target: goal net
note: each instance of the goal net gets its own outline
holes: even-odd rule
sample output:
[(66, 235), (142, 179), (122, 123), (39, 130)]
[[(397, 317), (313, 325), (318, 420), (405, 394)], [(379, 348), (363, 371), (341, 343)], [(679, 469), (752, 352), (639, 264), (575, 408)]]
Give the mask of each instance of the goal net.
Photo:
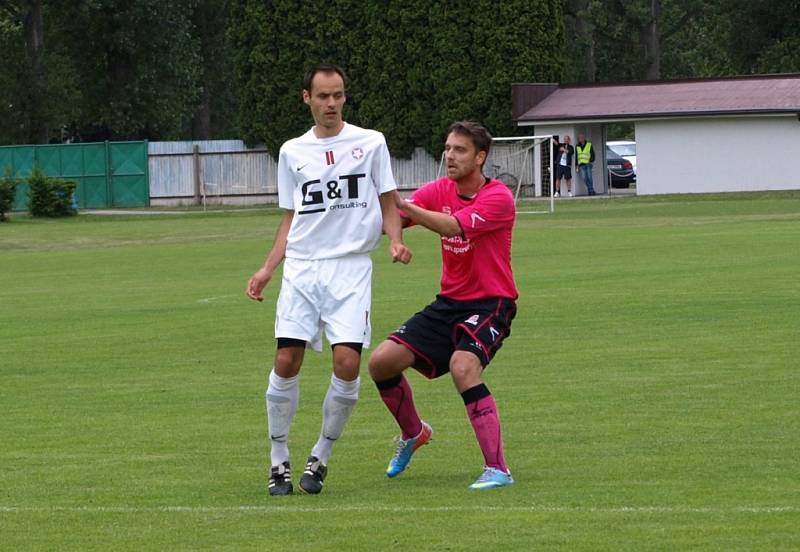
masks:
[[(552, 136), (499, 137), (493, 138), (491, 149), (484, 166), (484, 174), (488, 177), (498, 179), (507, 185), (514, 196), (518, 212), (541, 213), (553, 212), (554, 208), (553, 193), (553, 151)], [(440, 163), (438, 175), (443, 176), (446, 168), (443, 154)]]

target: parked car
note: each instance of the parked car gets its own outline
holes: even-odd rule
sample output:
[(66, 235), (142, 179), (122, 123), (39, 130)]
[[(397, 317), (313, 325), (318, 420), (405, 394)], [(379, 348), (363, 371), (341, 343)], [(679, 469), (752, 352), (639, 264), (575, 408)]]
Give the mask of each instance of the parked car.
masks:
[(633, 164), (628, 160), (617, 154), (610, 147), (606, 147), (606, 167), (610, 177), (610, 185), (614, 188), (628, 188), (630, 184), (636, 181), (636, 174), (633, 168)]
[(614, 152), (631, 162), (634, 172), (637, 170), (636, 147), (636, 141), (610, 141), (606, 143), (607, 147), (611, 148)]

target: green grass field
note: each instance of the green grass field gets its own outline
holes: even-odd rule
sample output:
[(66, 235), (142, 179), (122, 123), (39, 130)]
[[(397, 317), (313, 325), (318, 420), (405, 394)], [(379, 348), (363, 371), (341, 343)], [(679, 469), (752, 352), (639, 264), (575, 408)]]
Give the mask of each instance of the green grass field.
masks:
[[(434, 441), (419, 452), (408, 472), (391, 482), (384, 475), (397, 430), (365, 373), (359, 405), (332, 458), (324, 492), (319, 496), (267, 497), (264, 392), (274, 350), (274, 282), (263, 305), (245, 299), (244, 285), (269, 247), (280, 213), (270, 210), (202, 214), (108, 217), (84, 215), (72, 220), (34, 220), (19, 216), (0, 226), (0, 550), (16, 550), (798, 550), (800, 544), (800, 193), (560, 201), (554, 215), (519, 215), (515, 236), (514, 268), (522, 295), (512, 335), (485, 375), (502, 415), (507, 456), (517, 483), (511, 488), (481, 493), (467, 490), (483, 464), (460, 398), (446, 378), (432, 383), (411, 374), (419, 410), (435, 429)], [(405, 235), (416, 256), (410, 266), (391, 265), (384, 246), (374, 254), (373, 340), (377, 341), (432, 298), (438, 287), (439, 256), (436, 236), (416, 228)], [(329, 355), (308, 354), (301, 378), (301, 403), (290, 440), (295, 469), (303, 464), (319, 430), (321, 402), (329, 379)]]

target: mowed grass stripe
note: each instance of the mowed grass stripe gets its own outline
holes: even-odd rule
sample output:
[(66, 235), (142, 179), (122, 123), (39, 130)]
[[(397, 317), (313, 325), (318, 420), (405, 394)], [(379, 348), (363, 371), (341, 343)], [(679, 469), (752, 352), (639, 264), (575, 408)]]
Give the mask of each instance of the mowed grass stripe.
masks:
[(542, 505), (497, 507), (491, 506), (415, 506), (391, 507), (375, 505), (325, 507), (325, 506), (244, 505), (240, 506), (169, 506), (147, 507), (113, 506), (54, 506), (42, 508), (0, 506), (0, 513), (110, 513), (114, 514), (161, 513), (252, 513), (258, 514), (287, 512), (292, 513), (380, 512), (399, 513), (417, 512), (424, 513), (451, 512), (503, 512), (560, 513), (597, 513), (646, 514), (655, 513), (672, 514), (679, 513), (702, 514), (737, 513), (763, 514), (800, 512), (800, 506), (742, 506), (725, 509), (715, 508), (670, 506), (633, 506), (613, 507), (591, 506), (552, 506)]

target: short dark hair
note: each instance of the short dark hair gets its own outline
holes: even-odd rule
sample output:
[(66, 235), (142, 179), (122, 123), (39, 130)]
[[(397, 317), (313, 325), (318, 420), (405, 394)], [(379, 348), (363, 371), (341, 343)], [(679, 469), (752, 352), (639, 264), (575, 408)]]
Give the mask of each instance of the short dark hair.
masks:
[(470, 137), (477, 150), (486, 152), (488, 157), (492, 142), (492, 136), (486, 128), (477, 122), (471, 121), (459, 121), (451, 124), (448, 129), (447, 133), (448, 137), (452, 133), (460, 134)]
[(324, 63), (316, 64), (309, 69), (304, 76), (303, 81), (303, 90), (311, 92), (313, 78), (318, 73), (335, 73), (339, 75), (345, 83), (347, 79), (342, 68), (334, 64)]

